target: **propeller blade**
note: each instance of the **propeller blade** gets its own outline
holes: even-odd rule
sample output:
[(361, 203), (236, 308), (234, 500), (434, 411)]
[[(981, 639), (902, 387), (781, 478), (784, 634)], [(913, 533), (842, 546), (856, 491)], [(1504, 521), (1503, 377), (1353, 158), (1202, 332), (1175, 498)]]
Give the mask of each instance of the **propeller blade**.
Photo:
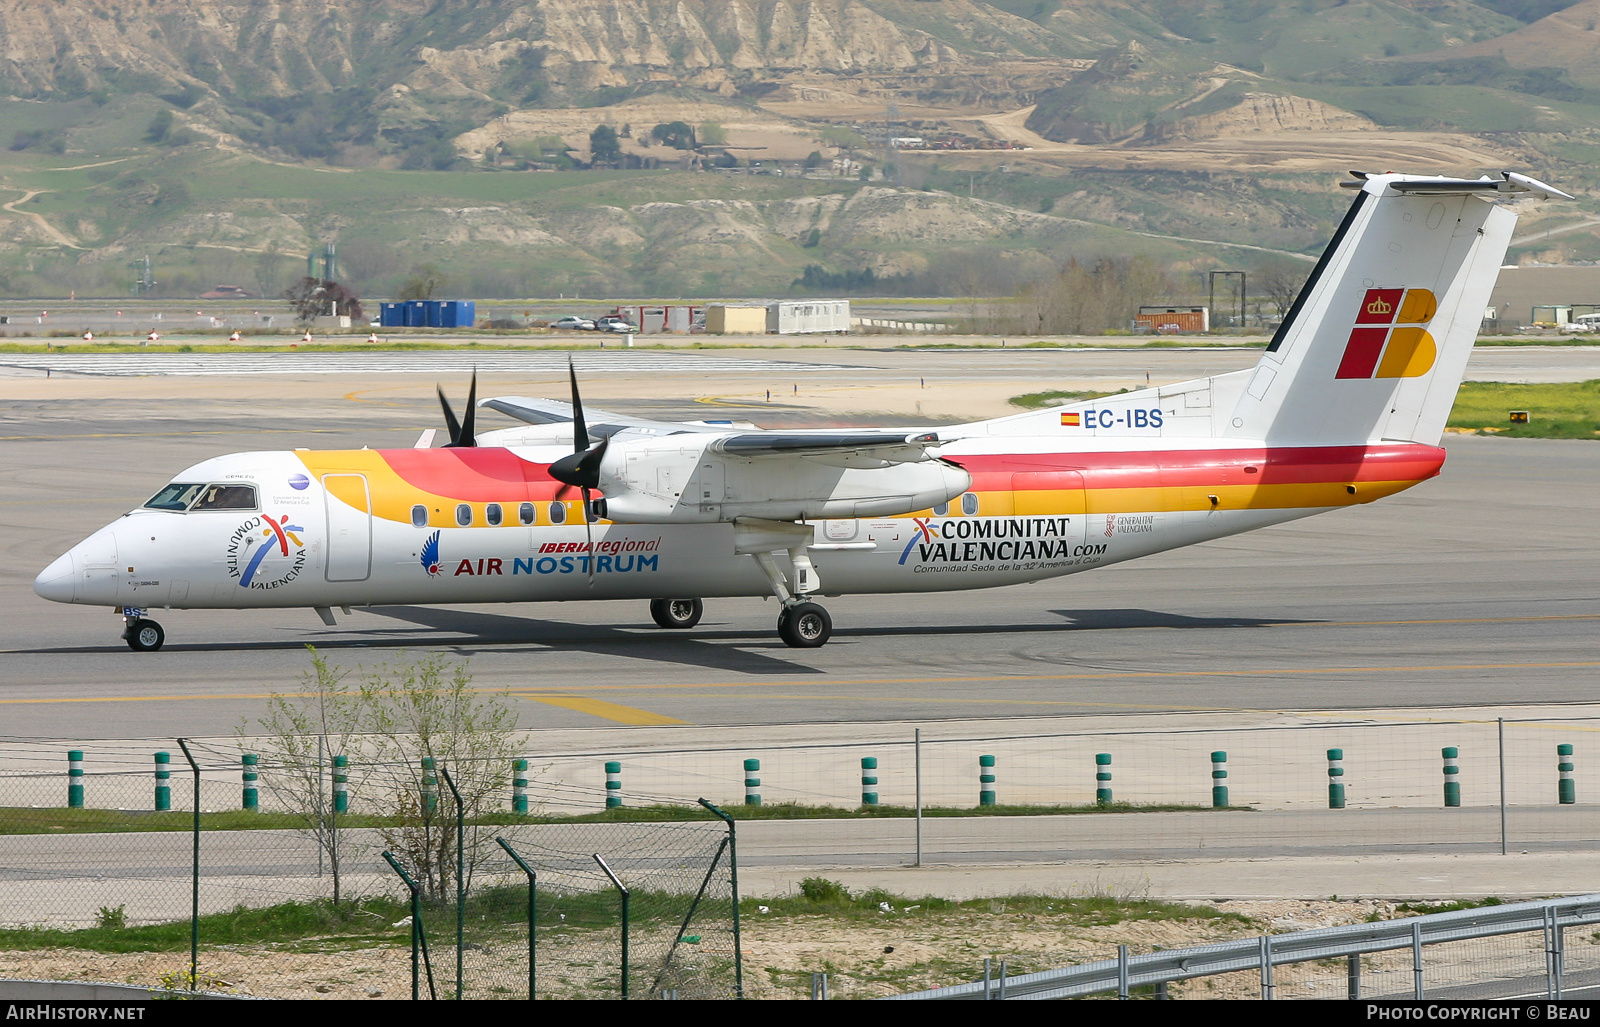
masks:
[(449, 435), (449, 447), (457, 444), (461, 433), (460, 426), (446, 397), (441, 388), (436, 385), (436, 390), (441, 404)]
[(445, 407), (446, 418), (451, 430), (451, 440), (445, 448), (476, 448), (475, 429), (475, 411), (476, 373), (474, 369), (472, 376), (467, 403), (462, 422), (458, 425), (440, 389), (440, 398)]
[(593, 588), (595, 573), (595, 555), (593, 545), (593, 536), (591, 511), (592, 501), (589, 487), (583, 487), (582, 492), (583, 506), (583, 516), (586, 532), (586, 551), (588, 555), (587, 565), (588, 575), (588, 587)]
[(582, 409), (579, 389), (572, 360), (569, 355), (569, 376), (571, 388), (571, 404), (573, 408), (574, 428), (574, 453), (580, 453), (590, 448), (590, 442)]
[(553, 499), (561, 502), (564, 498), (574, 486), (569, 484), (563, 483), (554, 494)]
[(594, 488), (599, 486), (600, 466), (608, 446), (609, 439), (602, 439), (598, 444), (586, 450), (573, 453), (557, 460), (549, 466), (548, 471), (550, 477), (565, 484), (582, 488)]

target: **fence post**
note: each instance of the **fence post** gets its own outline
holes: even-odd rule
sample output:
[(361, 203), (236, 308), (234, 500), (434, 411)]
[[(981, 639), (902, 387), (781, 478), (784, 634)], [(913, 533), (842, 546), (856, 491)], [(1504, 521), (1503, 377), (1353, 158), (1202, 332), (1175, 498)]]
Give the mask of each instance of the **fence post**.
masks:
[(333, 811), (337, 814), (344, 814), (348, 812), (349, 804), (348, 775), (348, 757), (339, 753), (332, 757), (332, 781)]
[(170, 753), (163, 751), (159, 751), (154, 754), (155, 770), (155, 782), (154, 808), (158, 811), (167, 811), (171, 810), (170, 767)]
[(1459, 767), (1457, 763), (1458, 755), (1458, 747), (1445, 747), (1442, 749), (1444, 782), (1444, 806), (1449, 807), (1457, 807), (1461, 805), (1460, 798)]
[(744, 999), (742, 972), (742, 950), (739, 908), (738, 874), (735, 821), (731, 816), (702, 797), (697, 802), (725, 823), (728, 831), (727, 839), (729, 858), (733, 929), (735, 980), (735, 998)]
[(760, 778), (755, 776), (760, 769), (760, 759), (745, 759), (743, 765), (745, 773), (745, 790), (744, 805), (761, 806), (761, 797), (759, 793), (761, 782)]
[(247, 811), (258, 811), (259, 803), (258, 772), (258, 755), (247, 753), (241, 755), (242, 808)]
[(528, 813), (527, 780), (527, 774), (529, 763), (527, 759), (520, 758), (513, 761), (513, 784), (512, 809), (514, 813), (523, 814)]
[(186, 738), (176, 739), (192, 771), (193, 777), (192, 861), (191, 947), (191, 961), (188, 991), (198, 991), (199, 886), (201, 785), (200, 770), (188, 746)]
[(72, 750), (68, 752), (69, 765), (68, 808), (84, 809), (84, 775), (83, 762), (84, 758), (82, 750)]
[(1359, 954), (1350, 954), (1347, 958), (1347, 998), (1351, 1001), (1358, 1001), (1361, 996), (1361, 966)]
[(419, 1000), (419, 963), (426, 968), (431, 999), (437, 998), (421, 911), (420, 888), (390, 851), (383, 851), (382, 856), (407, 886), (410, 892), (412, 961), (412, 1001)]
[(1271, 936), (1263, 935), (1259, 942), (1259, 954), (1262, 1000), (1275, 1000), (1275, 988), (1273, 976), (1271, 941)]
[(996, 806), (996, 792), (995, 788), (996, 776), (996, 757), (992, 755), (980, 755), (979, 759), (980, 771), (980, 787), (979, 806)]
[(1118, 944), (1118, 1000), (1129, 1000), (1129, 952), (1127, 944)]
[(513, 848), (504, 837), (498, 836), (494, 839), (511, 857), (528, 879), (528, 999), (533, 1000), (536, 996), (536, 938), (537, 904), (536, 873)]
[(1228, 775), (1226, 767), (1227, 755), (1226, 751), (1215, 751), (1211, 753), (1212, 772), (1212, 808), (1226, 808), (1229, 804), (1229, 790), (1226, 783)]
[(1422, 927), (1421, 920), (1417, 919), (1412, 926), (1412, 937), (1414, 984), (1414, 998), (1419, 1001), (1425, 998), (1423, 962)]
[(1346, 792), (1344, 780), (1343, 753), (1342, 749), (1330, 748), (1327, 752), (1329, 782), (1328, 787), (1328, 808), (1333, 809), (1341, 809), (1346, 807)]
[(1112, 774), (1110, 767), (1112, 760), (1111, 753), (1100, 753), (1095, 756), (1096, 770), (1096, 804), (1102, 806), (1108, 805), (1114, 800), (1111, 786)]
[(620, 894), (621, 900), (621, 976), (620, 987), (622, 1000), (627, 1000), (629, 996), (629, 904), (630, 892), (617, 877), (602, 857), (597, 853), (591, 856), (600, 867)]
[(605, 805), (607, 809), (615, 808), (623, 806), (621, 774), (622, 764), (618, 761), (607, 761), (605, 765), (606, 780), (605, 785)]
[(1574, 770), (1575, 766), (1573, 761), (1574, 745), (1562, 743), (1557, 745), (1558, 757), (1558, 800), (1560, 804), (1572, 804), (1576, 803)]
[(914, 733), (914, 766), (916, 811), (915, 822), (915, 860), (914, 865), (920, 867), (922, 862), (922, 830), (923, 804), (922, 781), (922, 753), (920, 728), (915, 728)]
[(433, 757), (422, 757), (421, 762), (422, 775), (421, 782), (421, 793), (422, 811), (424, 818), (430, 818), (436, 813), (438, 800), (437, 779), (434, 774), (435, 761)]
[(862, 757), (861, 762), (861, 781), (862, 791), (861, 802), (863, 806), (878, 806), (879, 798), (876, 790), (878, 783), (876, 772), (878, 765), (877, 757)]
[(446, 766), (441, 772), (444, 780), (452, 795), (456, 811), (456, 861), (455, 868), (457, 901), (456, 962), (456, 1001), (463, 1000), (464, 964), (464, 932), (466, 896), (464, 846), (464, 801)]

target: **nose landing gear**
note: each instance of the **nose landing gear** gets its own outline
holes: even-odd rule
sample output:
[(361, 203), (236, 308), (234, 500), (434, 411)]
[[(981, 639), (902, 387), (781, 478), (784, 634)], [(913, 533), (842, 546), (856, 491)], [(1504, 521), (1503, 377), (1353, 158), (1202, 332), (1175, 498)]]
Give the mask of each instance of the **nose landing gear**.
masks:
[(139, 652), (151, 652), (159, 650), (164, 643), (164, 630), (157, 622), (143, 617), (143, 609), (123, 608), (125, 628), (122, 636), (132, 650)]

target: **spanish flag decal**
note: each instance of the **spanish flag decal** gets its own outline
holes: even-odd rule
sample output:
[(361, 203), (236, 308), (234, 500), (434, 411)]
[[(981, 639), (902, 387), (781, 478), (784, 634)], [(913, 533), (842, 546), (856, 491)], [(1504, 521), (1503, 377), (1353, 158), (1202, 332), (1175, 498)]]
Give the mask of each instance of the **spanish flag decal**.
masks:
[(1081, 427), (1081, 417), (1080, 413), (1074, 412), (1064, 412), (1060, 414), (1060, 425), (1066, 427)]
[(1406, 378), (1424, 376), (1432, 367), (1438, 354), (1434, 339), (1424, 328), (1437, 312), (1437, 300), (1429, 289), (1376, 288), (1367, 290), (1361, 302), (1336, 378), (1343, 379)]

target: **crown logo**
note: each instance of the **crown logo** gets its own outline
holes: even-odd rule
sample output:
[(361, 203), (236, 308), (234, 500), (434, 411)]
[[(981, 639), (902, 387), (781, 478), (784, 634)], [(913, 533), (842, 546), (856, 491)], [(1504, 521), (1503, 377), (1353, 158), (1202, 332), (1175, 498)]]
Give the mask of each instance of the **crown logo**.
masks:
[(1392, 304), (1378, 297), (1366, 305), (1366, 313), (1376, 315), (1392, 313), (1393, 309)]

